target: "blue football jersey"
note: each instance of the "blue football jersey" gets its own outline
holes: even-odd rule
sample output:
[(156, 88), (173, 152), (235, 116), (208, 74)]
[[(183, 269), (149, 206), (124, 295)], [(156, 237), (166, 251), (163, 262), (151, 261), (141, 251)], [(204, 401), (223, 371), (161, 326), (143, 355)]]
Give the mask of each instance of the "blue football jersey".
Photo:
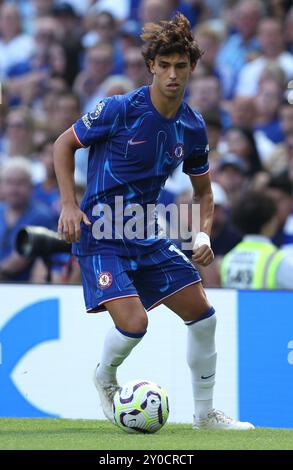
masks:
[[(127, 256), (136, 255), (145, 250), (156, 249), (165, 242), (158, 235), (157, 227), (150, 235), (145, 226), (143, 232), (133, 239), (127, 236), (119, 224), (122, 217), (124, 224), (132, 218), (134, 208), (139, 206), (137, 220), (145, 219), (149, 209), (155, 205), (167, 178), (178, 165), (183, 161), (183, 171), (190, 175), (203, 175), (209, 171), (207, 134), (203, 118), (183, 102), (174, 118), (167, 118), (161, 115), (152, 104), (149, 87), (145, 86), (128, 94), (109, 97), (99, 102), (94, 111), (86, 114), (71, 127), (77, 142), (84, 147), (90, 147), (88, 165), (87, 188), (81, 204), (81, 209), (85, 212), (92, 223), (91, 228), (81, 223), (81, 241), (73, 245), (73, 252), (78, 255), (88, 255), (108, 251)], [(102, 228), (101, 222), (106, 226), (102, 227), (107, 233), (104, 239), (97, 239), (95, 228)], [(107, 230), (106, 223), (111, 225), (112, 237)], [(141, 217), (141, 208), (145, 212)]]

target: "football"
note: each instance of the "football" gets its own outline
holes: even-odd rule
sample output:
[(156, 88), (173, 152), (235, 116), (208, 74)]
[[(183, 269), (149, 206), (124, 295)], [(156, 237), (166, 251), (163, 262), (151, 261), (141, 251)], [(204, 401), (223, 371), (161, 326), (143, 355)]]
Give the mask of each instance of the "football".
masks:
[(120, 428), (127, 432), (132, 433), (138, 432), (141, 433), (156, 433), (166, 423), (169, 413), (169, 407), (167, 393), (158, 385), (149, 381), (143, 380), (133, 380), (123, 385), (115, 394), (113, 402), (113, 409), (115, 421)]

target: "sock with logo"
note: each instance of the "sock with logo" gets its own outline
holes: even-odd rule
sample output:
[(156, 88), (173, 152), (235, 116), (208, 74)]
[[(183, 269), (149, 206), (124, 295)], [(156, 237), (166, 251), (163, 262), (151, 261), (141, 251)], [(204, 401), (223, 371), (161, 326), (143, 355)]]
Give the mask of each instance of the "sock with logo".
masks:
[(146, 331), (139, 333), (130, 333), (118, 328), (114, 326), (108, 332), (105, 338), (102, 356), (96, 372), (97, 377), (104, 382), (109, 383), (116, 383), (116, 378), (117, 368), (130, 353), (135, 346), (140, 342), (146, 332)]
[(217, 353), (215, 347), (215, 339), (216, 317), (214, 308), (211, 307), (208, 311), (195, 321), (185, 322), (188, 328), (187, 345), (187, 360), (191, 373), (191, 378), (195, 413), (195, 418), (205, 418), (209, 412), (213, 407), (213, 390), (215, 382), (216, 362)]

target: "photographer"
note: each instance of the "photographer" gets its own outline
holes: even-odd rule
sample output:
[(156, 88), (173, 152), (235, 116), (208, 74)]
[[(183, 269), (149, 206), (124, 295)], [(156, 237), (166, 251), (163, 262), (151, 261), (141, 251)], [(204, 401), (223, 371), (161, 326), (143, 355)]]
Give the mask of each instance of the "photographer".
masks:
[(49, 228), (54, 228), (54, 222), (53, 218), (48, 212), (47, 208), (31, 199), (32, 185), (32, 178), (31, 167), (29, 161), (22, 157), (14, 157), (6, 162), (2, 167), (1, 176), (1, 190), (4, 200), (0, 205), (0, 281), (30, 281), (35, 258), (26, 258), (15, 251), (15, 239), (18, 232), (24, 225), (37, 225)]
[(43, 227), (36, 227), (28, 225), (19, 230), (16, 237), (15, 244), (16, 251), (22, 256), (28, 259), (37, 259), (42, 261), (43, 274), (40, 276), (44, 281), (49, 282), (69, 284), (78, 284), (81, 282), (80, 275), (80, 270), (75, 256), (71, 255), (71, 244), (58, 239), (58, 233)]

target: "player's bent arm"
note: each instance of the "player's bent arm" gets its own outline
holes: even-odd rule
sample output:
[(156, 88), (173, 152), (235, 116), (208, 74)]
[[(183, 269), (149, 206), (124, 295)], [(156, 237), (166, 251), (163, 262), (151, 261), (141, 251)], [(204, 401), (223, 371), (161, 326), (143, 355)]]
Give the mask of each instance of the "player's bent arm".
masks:
[(192, 260), (199, 266), (207, 266), (214, 260), (214, 255), (210, 245), (210, 238), (213, 216), (213, 196), (211, 186), (209, 173), (199, 176), (190, 176), (194, 192), (194, 196), (193, 201), (200, 204), (200, 231), (196, 236), (194, 244)]
[(58, 137), (54, 144), (54, 167), (59, 187), (62, 205), (67, 204), (77, 204), (74, 181), (74, 154), (77, 149), (81, 147), (76, 140), (71, 129), (68, 129)]
[(85, 214), (79, 208), (76, 196), (74, 178), (74, 153), (81, 146), (74, 136), (72, 129), (68, 129), (58, 138), (54, 144), (54, 166), (60, 192), (62, 209), (58, 224), (58, 235), (61, 240), (63, 234), (68, 244), (80, 240), (80, 224), (82, 220), (87, 225), (92, 225)]
[(193, 201), (195, 203), (200, 203), (200, 232), (203, 232), (210, 236), (212, 226), (213, 218), (214, 205), (209, 172), (205, 174), (198, 176), (190, 176), (190, 177), (194, 192)]

